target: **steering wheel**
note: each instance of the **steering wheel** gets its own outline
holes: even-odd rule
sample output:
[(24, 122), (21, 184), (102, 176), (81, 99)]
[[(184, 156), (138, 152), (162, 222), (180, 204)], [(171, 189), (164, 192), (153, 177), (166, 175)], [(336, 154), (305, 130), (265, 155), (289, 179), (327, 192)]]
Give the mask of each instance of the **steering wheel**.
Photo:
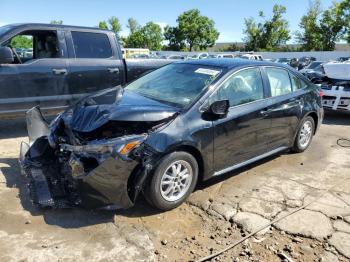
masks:
[(19, 56), (16, 51), (16, 49), (11, 46), (9, 46), (11, 49), (15, 57), (19, 64), (22, 64), (21, 58)]

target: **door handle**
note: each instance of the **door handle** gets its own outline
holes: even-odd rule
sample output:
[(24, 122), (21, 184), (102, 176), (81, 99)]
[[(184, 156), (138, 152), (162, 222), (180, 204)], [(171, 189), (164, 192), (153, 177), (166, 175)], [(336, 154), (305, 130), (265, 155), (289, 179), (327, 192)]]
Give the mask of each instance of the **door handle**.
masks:
[(65, 69), (52, 69), (52, 72), (56, 75), (63, 75), (67, 74), (67, 70)]
[(108, 68), (109, 73), (119, 73), (119, 68)]
[(268, 116), (269, 114), (272, 110), (270, 109), (263, 109), (265, 110), (261, 110), (260, 113), (260, 114), (264, 116)]

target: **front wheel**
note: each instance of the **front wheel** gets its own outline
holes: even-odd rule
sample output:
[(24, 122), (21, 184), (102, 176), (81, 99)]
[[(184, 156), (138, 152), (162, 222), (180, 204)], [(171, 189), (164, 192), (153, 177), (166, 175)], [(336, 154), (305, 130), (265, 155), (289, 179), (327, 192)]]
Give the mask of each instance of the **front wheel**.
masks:
[(195, 188), (198, 177), (198, 164), (195, 158), (190, 153), (180, 151), (178, 152), (174, 152), (167, 155), (161, 160), (159, 165), (156, 168), (145, 189), (144, 195), (148, 202), (157, 208), (163, 210), (170, 210), (182, 204)]
[(307, 116), (302, 122), (298, 131), (292, 150), (297, 153), (305, 151), (309, 146), (311, 143), (312, 139), (315, 129), (315, 123), (313, 118), (309, 116)]

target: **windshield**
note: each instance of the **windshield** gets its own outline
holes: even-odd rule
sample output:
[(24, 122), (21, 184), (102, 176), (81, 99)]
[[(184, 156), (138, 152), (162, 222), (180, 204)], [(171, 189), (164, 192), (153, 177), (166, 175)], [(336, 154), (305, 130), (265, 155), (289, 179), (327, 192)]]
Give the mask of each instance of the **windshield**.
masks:
[(142, 77), (127, 85), (125, 89), (155, 100), (174, 106), (181, 108), (188, 106), (197, 99), (210, 83), (218, 76), (221, 71), (221, 69), (217, 67), (209, 67), (201, 65), (176, 63), (178, 64), (170, 64), (152, 72)]
[(321, 63), (322, 65), (322, 62), (313, 62), (308, 66), (306, 67), (309, 69), (313, 69), (317, 68)]

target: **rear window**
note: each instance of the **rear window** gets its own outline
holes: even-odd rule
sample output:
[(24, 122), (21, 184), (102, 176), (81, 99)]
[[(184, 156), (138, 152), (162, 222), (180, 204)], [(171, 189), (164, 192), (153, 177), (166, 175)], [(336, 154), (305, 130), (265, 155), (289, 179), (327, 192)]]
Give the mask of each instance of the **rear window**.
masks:
[(291, 79), (293, 91), (304, 88), (308, 85), (304, 82), (304, 81), (297, 77), (297, 76), (290, 74), (291, 75)]
[(288, 72), (286, 70), (278, 68), (266, 68), (266, 72), (270, 83), (271, 93), (272, 96), (278, 96), (287, 94), (292, 92), (291, 84)]
[(108, 58), (112, 56), (112, 51), (110, 43), (107, 34), (97, 33), (76, 32), (72, 32), (72, 35), (74, 46), (76, 58)]

